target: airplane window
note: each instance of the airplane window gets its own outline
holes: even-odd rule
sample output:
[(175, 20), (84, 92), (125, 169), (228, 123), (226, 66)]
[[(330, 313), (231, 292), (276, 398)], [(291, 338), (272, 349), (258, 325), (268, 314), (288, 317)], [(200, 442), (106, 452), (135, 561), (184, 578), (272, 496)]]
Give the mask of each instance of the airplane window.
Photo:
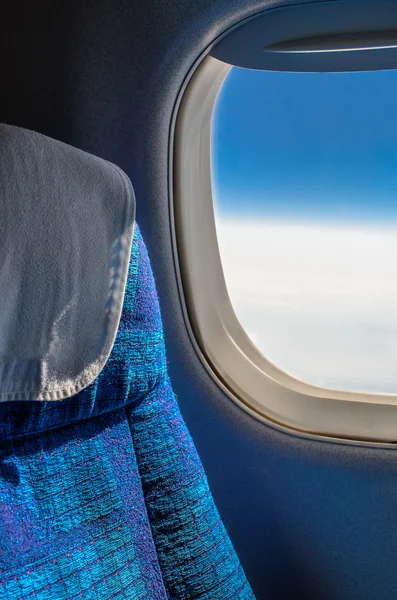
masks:
[(397, 91), (397, 71), (383, 71), (348, 73), (287, 73), (258, 71), (232, 67), (217, 97), (212, 124), (212, 178), (217, 233), (222, 265), (230, 299), (236, 316), (255, 345), (271, 362), (298, 379), (328, 388), (379, 393), (397, 393), (397, 121), (395, 114)]

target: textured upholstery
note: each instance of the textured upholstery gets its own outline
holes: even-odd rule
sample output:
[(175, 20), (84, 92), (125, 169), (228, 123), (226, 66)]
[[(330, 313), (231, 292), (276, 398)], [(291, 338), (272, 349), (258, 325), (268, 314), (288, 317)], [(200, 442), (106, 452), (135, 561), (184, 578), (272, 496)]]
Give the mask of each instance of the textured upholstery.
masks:
[(213, 502), (199, 458), (181, 416), (168, 379), (160, 314), (149, 262), (139, 230), (136, 226), (122, 317), (113, 350), (103, 371), (90, 386), (72, 398), (57, 402), (26, 403), (3, 403), (0, 407), (0, 600), (69, 600), (81, 598), (97, 600), (140, 599), (175, 599), (242, 600), (254, 598)]

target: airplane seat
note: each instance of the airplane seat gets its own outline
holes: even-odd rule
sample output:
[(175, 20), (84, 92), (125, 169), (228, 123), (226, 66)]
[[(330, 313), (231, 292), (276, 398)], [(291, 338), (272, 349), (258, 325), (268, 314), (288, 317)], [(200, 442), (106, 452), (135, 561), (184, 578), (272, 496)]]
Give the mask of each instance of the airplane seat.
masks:
[(0, 555), (0, 600), (147, 599), (252, 600), (253, 594), (212, 499), (203, 468), (180, 412), (169, 381), (159, 305), (148, 255), (138, 226), (134, 222), (134, 200), (132, 188), (125, 176), (109, 163), (35, 133), (9, 126), (0, 126), (0, 217), (3, 225), (0, 243), (0, 289), (2, 308), (0, 319)]

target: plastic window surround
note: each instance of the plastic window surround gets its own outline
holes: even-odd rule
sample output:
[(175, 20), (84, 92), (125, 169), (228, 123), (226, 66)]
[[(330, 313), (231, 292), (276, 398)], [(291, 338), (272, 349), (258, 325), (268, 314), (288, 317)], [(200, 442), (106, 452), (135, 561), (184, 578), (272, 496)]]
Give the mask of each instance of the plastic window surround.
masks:
[(241, 326), (232, 308), (223, 274), (216, 233), (211, 184), (211, 121), (217, 94), (232, 65), (207, 56), (196, 69), (183, 96), (177, 115), (173, 161), (173, 202), (175, 237), (181, 278), (188, 317), (207, 367), (227, 390), (234, 401), (261, 420), (306, 434), (346, 440), (357, 440), (386, 443), (397, 442), (397, 395), (363, 393), (321, 388), (296, 379), (273, 364), (255, 347)]

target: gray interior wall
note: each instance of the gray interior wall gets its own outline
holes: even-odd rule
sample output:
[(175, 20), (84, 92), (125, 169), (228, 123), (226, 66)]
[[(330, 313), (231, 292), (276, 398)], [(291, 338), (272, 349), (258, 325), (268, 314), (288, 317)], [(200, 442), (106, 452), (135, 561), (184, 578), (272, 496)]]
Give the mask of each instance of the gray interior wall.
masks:
[(182, 410), (202, 458), (217, 503), (258, 599), (300, 598), (318, 600), (346, 600), (395, 599), (397, 587), (397, 463), (394, 449), (379, 449), (323, 443), (301, 439), (259, 423), (236, 407), (213, 382), (197, 357), (186, 332), (176, 284), (169, 223), (168, 198), (168, 145), (171, 115), (178, 91), (192, 64), (214, 37), (243, 17), (281, 2), (262, 0), (85, 0), (20, 2), (16, 0), (9, 15), (1, 19), (1, 69), (0, 120), (37, 130), (114, 161), (127, 171), (133, 181), (137, 198), (137, 217), (148, 245), (161, 301), (171, 375)]

